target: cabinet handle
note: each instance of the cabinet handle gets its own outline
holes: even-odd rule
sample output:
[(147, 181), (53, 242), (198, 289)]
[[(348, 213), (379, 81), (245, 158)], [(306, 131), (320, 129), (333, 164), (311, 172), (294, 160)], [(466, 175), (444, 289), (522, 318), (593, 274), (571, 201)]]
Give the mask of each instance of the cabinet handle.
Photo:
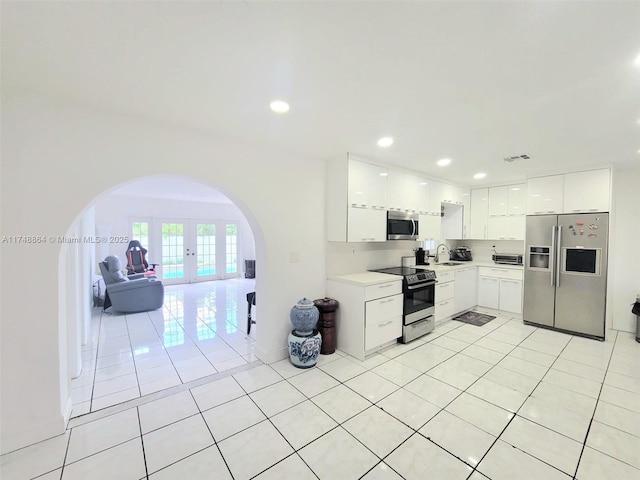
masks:
[(378, 302), (381, 304), (392, 302), (396, 300), (393, 298), (389, 298), (391, 299), (381, 300)]
[(591, 209), (589, 209), (589, 211), (596, 212), (600, 209), (594, 208)]
[(378, 288), (388, 288), (393, 286), (393, 284), (385, 284), (378, 286)]
[(378, 324), (378, 327), (383, 327), (389, 325), (393, 323), (393, 320), (390, 320), (386, 322), (381, 324)]
[(446, 305), (450, 303), (450, 301), (445, 301), (447, 302), (442, 302), (438, 304), (441, 306), (442, 306)]

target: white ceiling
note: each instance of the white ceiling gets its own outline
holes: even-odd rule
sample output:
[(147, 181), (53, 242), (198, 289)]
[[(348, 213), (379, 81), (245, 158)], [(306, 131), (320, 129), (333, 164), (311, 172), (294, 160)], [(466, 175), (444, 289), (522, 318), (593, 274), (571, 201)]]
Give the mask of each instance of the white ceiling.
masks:
[[(29, 89), (96, 106), (198, 128), (259, 144), (269, 144), (324, 159), (350, 152), (466, 185), (495, 184), (523, 180), (526, 176), (607, 164), (639, 162), (640, 153), (640, 1), (399, 2), (301, 2), (20, 2), (2, 1), (2, 89)], [(271, 99), (284, 98), (292, 105), (289, 114), (277, 116), (268, 109)], [(384, 150), (376, 146), (376, 140), (385, 134), (395, 138), (394, 145)], [(533, 159), (506, 164), (503, 157), (528, 153)], [(435, 167), (435, 161), (446, 156), (454, 160), (448, 168)], [(478, 170), (488, 174), (482, 182), (471, 179)]]

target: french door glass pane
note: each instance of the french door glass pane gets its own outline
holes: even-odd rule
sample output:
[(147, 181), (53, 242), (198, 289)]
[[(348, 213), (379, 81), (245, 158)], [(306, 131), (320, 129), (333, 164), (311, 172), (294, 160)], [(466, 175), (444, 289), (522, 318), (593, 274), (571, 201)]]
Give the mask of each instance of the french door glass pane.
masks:
[(196, 276), (215, 275), (216, 273), (216, 228), (215, 224), (196, 224), (196, 241), (197, 263)]
[(147, 222), (132, 222), (132, 236), (131, 240), (138, 240), (142, 246), (148, 248), (149, 246), (149, 226)]
[(237, 273), (238, 269), (237, 262), (237, 224), (226, 224), (226, 273)]
[(184, 278), (184, 225), (181, 223), (162, 223), (162, 258), (163, 278)]

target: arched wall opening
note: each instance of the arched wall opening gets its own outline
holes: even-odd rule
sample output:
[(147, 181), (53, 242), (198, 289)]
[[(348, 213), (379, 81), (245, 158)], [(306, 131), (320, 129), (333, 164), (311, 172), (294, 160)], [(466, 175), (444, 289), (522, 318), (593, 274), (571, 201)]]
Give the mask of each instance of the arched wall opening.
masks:
[[(239, 223), (240, 246), (238, 256), (253, 258), (259, 266), (257, 253), (265, 250), (262, 230), (247, 207), (238, 198), (234, 202), (218, 188), (194, 178), (178, 176), (155, 175), (138, 178), (112, 187), (99, 194), (76, 218), (68, 230), (61, 245), (59, 263), (59, 313), (60, 331), (66, 334), (61, 340), (62, 345), (66, 339), (66, 349), (61, 348), (60, 356), (62, 392), (70, 388), (69, 381), (94, 368), (82, 365), (89, 363), (85, 357), (92, 352), (85, 349), (90, 343), (92, 316), (100, 314), (100, 309), (93, 309), (93, 292), (90, 287), (100, 274), (98, 264), (107, 255), (118, 255), (125, 264), (122, 254), (126, 246), (120, 239), (128, 239), (131, 218), (146, 218), (152, 223), (160, 211), (165, 217), (178, 218), (216, 218), (224, 216), (226, 220)], [(239, 331), (246, 332), (246, 321), (238, 318), (237, 322)], [(257, 342), (259, 338), (259, 328), (253, 328), (252, 335)], [(240, 277), (243, 272), (239, 269), (234, 277)], [(79, 401), (71, 395), (72, 403)], [(161, 279), (162, 271), (159, 267), (158, 275)], [(77, 416), (75, 408), (71, 416)]]
[[(325, 163), (320, 159), (165, 122), (106, 110), (26, 92), (14, 92), (2, 101), (3, 124), (8, 125), (2, 143), (2, 231), (7, 236), (36, 235), (60, 237), (85, 214), (100, 193), (135, 179), (154, 175), (183, 176), (220, 189), (242, 210), (254, 233), (256, 248), (256, 287), (261, 296), (257, 305), (260, 330), (256, 346), (256, 356), (269, 364), (287, 357), (287, 336), (290, 330), (289, 310), (301, 297), (318, 298), (325, 294)], [(37, 244), (17, 243), (0, 245), (2, 265), (0, 376), (1, 403), (0, 408), (0, 443), (3, 453), (64, 433), (68, 418), (69, 395), (66, 353), (69, 333), (60, 310), (61, 296), (58, 289), (67, 279), (60, 280), (62, 251), (72, 246), (46, 242)]]

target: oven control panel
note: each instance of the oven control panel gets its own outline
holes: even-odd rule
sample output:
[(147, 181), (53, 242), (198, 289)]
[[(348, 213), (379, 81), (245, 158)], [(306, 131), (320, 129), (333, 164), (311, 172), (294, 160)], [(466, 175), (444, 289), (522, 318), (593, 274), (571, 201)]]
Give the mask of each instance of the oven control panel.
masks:
[(431, 281), (436, 280), (436, 272), (433, 270), (426, 270), (419, 273), (407, 275), (405, 277), (407, 284), (411, 285), (419, 283)]

